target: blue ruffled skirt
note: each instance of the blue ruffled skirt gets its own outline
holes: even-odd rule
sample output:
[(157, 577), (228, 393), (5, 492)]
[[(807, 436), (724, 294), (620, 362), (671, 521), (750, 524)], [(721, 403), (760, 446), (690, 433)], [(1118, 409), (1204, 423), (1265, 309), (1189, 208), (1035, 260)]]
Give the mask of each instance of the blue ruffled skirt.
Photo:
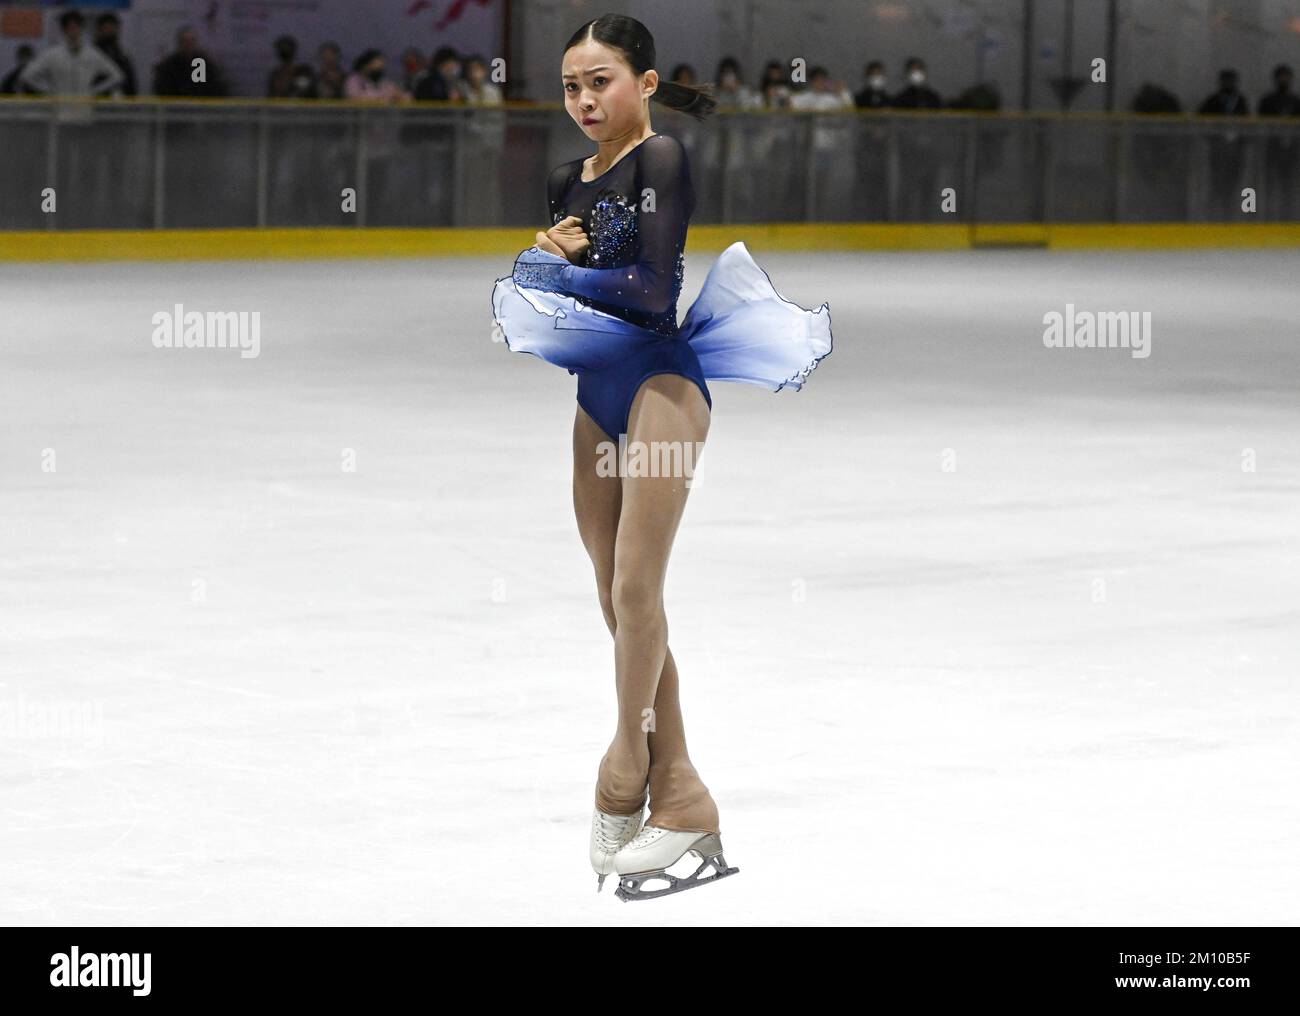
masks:
[[(742, 241), (731, 244), (714, 262), (696, 300), (689, 309), (676, 337), (668, 337), (587, 305), (580, 298), (549, 288), (557, 272), (570, 262), (535, 246), (519, 254), (512, 275), (497, 280), (492, 293), (493, 320), (499, 335), (512, 351), (530, 353), (579, 376), (579, 400), (611, 438), (626, 430), (627, 414), (636, 385), (649, 374), (669, 372), (694, 376), (712, 405), (703, 379), (748, 383), (778, 391), (787, 386), (799, 389), (812, 371), (833, 349), (829, 304), (812, 311), (779, 296), (766, 272), (755, 263)], [(637, 377), (624, 376), (632, 365)]]

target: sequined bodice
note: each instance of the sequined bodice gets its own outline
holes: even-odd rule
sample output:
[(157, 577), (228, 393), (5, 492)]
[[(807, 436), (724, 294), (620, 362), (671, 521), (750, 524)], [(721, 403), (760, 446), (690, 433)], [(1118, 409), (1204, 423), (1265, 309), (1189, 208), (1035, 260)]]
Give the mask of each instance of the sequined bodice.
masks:
[(679, 141), (667, 136), (651, 136), (617, 159), (611, 167), (590, 181), (581, 179), (586, 160), (576, 159), (553, 168), (546, 186), (552, 224), (574, 215), (580, 220), (590, 243), (582, 258), (565, 277), (568, 293), (590, 306), (666, 336), (678, 335), (677, 305), (684, 278), (686, 236), (695, 201), (686, 155)]
[[(583, 217), (589, 243), (581, 267), (600, 269), (624, 267), (636, 262), (638, 215), (636, 205), (613, 188), (605, 188), (598, 193), (587, 214), (569, 208), (582, 205), (580, 196), (576, 205), (567, 204), (553, 216), (556, 223), (572, 213)], [(614, 314), (666, 335), (678, 334), (677, 304), (684, 279), (684, 253), (678, 252), (671, 289), (671, 304), (663, 314), (651, 314), (589, 299), (583, 301), (596, 308)]]

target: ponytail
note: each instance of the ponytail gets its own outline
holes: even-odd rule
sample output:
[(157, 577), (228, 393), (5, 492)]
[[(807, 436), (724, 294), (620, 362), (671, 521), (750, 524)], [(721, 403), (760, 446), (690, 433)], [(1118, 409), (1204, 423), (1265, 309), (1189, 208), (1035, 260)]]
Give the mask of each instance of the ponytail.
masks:
[(661, 81), (656, 91), (652, 96), (652, 100), (670, 108), (690, 115), (698, 120), (702, 120), (716, 109), (717, 105), (711, 94), (712, 86), (706, 85), (697, 87), (674, 82)]

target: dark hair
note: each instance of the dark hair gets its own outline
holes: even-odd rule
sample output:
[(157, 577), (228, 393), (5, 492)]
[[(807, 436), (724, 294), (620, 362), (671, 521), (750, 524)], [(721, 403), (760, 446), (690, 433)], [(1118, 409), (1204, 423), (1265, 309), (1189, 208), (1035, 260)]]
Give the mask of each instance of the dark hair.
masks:
[[(580, 27), (564, 46), (564, 53), (590, 38), (619, 51), (638, 76), (655, 67), (656, 59), (655, 43), (650, 32), (640, 21), (626, 15), (606, 14)], [(652, 100), (702, 120), (716, 109), (717, 104), (710, 94), (712, 85), (696, 87), (666, 80), (661, 76)]]
[(1294, 76), (1292, 68), (1286, 64), (1278, 64), (1273, 71), (1273, 77), (1276, 78), (1283, 75)]
[(454, 47), (448, 46), (441, 46), (432, 54), (431, 65), (435, 68), (450, 60), (461, 62), (461, 58), (458, 52)]
[(62, 14), (59, 19), (60, 28), (66, 29), (70, 23), (75, 23), (79, 25), (84, 25), (84, 17), (78, 10), (69, 10)]
[(101, 27), (106, 24), (112, 24), (120, 26), (120, 20), (117, 14), (110, 12), (100, 15), (96, 20), (95, 24), (97, 28)]
[(371, 48), (363, 51), (354, 61), (353, 66), (353, 72), (360, 72), (364, 67), (375, 59), (383, 56), (382, 51), (376, 48)]

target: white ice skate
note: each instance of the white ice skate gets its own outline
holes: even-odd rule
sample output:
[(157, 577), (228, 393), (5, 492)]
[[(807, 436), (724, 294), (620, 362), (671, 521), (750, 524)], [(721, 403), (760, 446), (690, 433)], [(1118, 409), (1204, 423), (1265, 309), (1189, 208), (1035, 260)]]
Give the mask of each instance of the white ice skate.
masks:
[[(719, 834), (669, 830), (653, 826), (644, 826), (638, 834), (618, 852), (614, 860), (614, 870), (620, 874), (620, 883), (615, 895), (624, 901), (649, 899), (674, 893), (712, 882), (739, 871), (737, 867), (727, 867)], [(702, 862), (690, 876), (679, 877), (666, 873), (667, 869), (688, 853), (701, 858)], [(643, 888), (645, 883), (658, 878), (668, 883), (664, 888)], [(698, 877), (706, 867), (713, 867), (713, 873), (703, 878)]]
[(598, 892), (600, 892), (606, 875), (614, 871), (614, 860), (620, 849), (632, 840), (641, 829), (645, 811), (644, 806), (633, 815), (613, 815), (602, 811), (598, 808), (593, 808), (590, 853), (591, 864), (598, 875)]

